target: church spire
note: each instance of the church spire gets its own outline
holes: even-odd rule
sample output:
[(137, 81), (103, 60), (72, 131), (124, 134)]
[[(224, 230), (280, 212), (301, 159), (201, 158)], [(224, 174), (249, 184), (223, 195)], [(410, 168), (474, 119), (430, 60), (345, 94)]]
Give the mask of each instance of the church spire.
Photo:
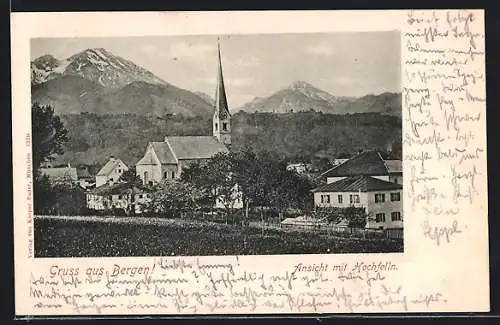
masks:
[(213, 134), (218, 140), (220, 142), (224, 144), (229, 148), (231, 144), (231, 134), (230, 115), (226, 95), (224, 82), (222, 68), (220, 47), (219, 38), (217, 39), (218, 61), (217, 80), (215, 98), (215, 107), (213, 119)]
[(227, 101), (224, 82), (222, 69), (221, 56), (219, 38), (217, 39), (218, 51), (218, 62), (217, 81), (215, 99), (215, 113), (218, 114), (220, 119), (225, 119), (230, 116)]

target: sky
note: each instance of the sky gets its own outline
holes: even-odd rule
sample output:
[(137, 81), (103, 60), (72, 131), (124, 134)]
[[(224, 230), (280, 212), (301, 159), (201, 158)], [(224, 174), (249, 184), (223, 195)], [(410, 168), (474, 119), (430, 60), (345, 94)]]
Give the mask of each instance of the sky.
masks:
[[(337, 96), (360, 96), (401, 91), (400, 32), (396, 31), (378, 32), (291, 34), (239, 35), (222, 35), (220, 41), (223, 71), (229, 105), (233, 108), (240, 106), (256, 97), (266, 97), (296, 81), (305, 81), (320, 89)], [(31, 39), (31, 60), (48, 53), (60, 60), (89, 48), (103, 48), (140, 66), (149, 70), (162, 79), (176, 86), (193, 91), (202, 91), (213, 97), (215, 93), (217, 62), (217, 36), (162, 36), (95, 38), (53, 38)]]

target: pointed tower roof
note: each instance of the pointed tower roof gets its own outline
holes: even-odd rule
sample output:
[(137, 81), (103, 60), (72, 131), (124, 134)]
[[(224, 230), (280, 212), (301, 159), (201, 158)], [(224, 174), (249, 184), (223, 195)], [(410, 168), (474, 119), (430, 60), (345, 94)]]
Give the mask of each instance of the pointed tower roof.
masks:
[(219, 38), (217, 43), (218, 47), (218, 66), (217, 81), (215, 99), (215, 114), (221, 119), (227, 119), (230, 115), (226, 95), (223, 77), (221, 59), (220, 47)]

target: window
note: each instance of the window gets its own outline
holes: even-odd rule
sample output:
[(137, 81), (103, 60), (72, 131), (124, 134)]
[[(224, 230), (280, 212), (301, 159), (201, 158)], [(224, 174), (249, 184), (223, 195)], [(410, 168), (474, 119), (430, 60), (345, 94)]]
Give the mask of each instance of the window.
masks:
[(394, 192), (396, 193), (391, 193), (391, 201), (400, 201), (400, 193), (398, 192)]
[(227, 123), (223, 123), (223, 130), (226, 131), (227, 131), (227, 125), (228, 127)]
[(215, 123), (215, 131), (218, 131), (218, 123)]
[(385, 213), (377, 213), (375, 216), (375, 221), (378, 222), (385, 222)]
[(109, 178), (111, 179), (108, 181), (113, 182), (113, 178)]
[(122, 199), (122, 195), (118, 195), (118, 199), (121, 200)]
[(321, 203), (330, 203), (330, 195), (321, 195)]
[(359, 195), (355, 194), (351, 194), (350, 197), (350, 204), (360, 203), (360, 199)]
[(139, 198), (143, 198), (143, 195), (141, 194), (140, 193)]
[(176, 178), (175, 177), (175, 173), (173, 170), (171, 173), (172, 179)]
[(338, 195), (338, 203), (343, 203), (343, 196), (342, 195)]
[(164, 179), (166, 179), (168, 174), (167, 172), (164, 172)]
[(121, 173), (123, 171), (120, 169), (118, 169), (118, 173)]
[(401, 218), (401, 213), (399, 212), (391, 212), (391, 220), (394, 221), (399, 221), (403, 220)]
[(385, 202), (385, 194), (382, 194), (378, 193), (376, 194), (375, 195), (375, 203), (381, 203)]

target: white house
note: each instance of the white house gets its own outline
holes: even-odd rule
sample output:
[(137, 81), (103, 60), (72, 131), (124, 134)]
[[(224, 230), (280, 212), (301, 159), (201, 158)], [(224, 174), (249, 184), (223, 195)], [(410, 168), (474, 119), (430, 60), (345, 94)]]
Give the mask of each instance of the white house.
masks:
[(119, 159), (111, 156), (108, 161), (99, 171), (96, 176), (96, 187), (102, 186), (106, 184), (112, 184), (116, 183), (124, 172), (129, 169), (125, 163)]
[(359, 175), (364, 175), (373, 177), (382, 180), (403, 185), (402, 166), (402, 160), (384, 160), (378, 151), (365, 151), (345, 161), (323, 173), (322, 176), (326, 177), (327, 183), (332, 183), (343, 179), (350, 176)]
[(356, 175), (343, 178), (340, 180), (326, 184), (313, 190), (315, 207), (324, 208), (331, 207), (344, 208), (351, 207), (364, 208), (368, 216), (366, 228), (386, 229), (399, 228), (403, 228), (402, 185), (370, 176), (362, 175)]
[(115, 183), (113, 184), (107, 184), (93, 189), (86, 193), (86, 203), (88, 208), (94, 210), (101, 211), (117, 209), (122, 209), (128, 212), (134, 205), (135, 213), (142, 213), (142, 207), (151, 202), (152, 197), (150, 193), (144, 188), (124, 183)]

